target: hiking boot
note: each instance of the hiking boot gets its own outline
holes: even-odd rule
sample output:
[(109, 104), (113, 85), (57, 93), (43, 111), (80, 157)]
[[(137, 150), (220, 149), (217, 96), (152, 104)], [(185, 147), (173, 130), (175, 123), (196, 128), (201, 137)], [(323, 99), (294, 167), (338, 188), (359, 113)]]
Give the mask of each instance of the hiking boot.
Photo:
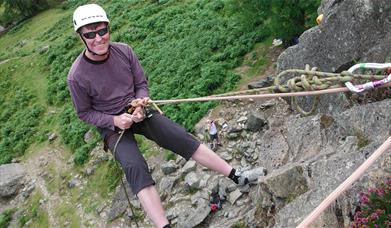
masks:
[(266, 174), (266, 169), (262, 167), (258, 167), (250, 170), (236, 170), (235, 175), (236, 176), (238, 177), (238, 184), (239, 186), (243, 186), (250, 183), (254, 183), (257, 182), (258, 178), (261, 176), (265, 176)]

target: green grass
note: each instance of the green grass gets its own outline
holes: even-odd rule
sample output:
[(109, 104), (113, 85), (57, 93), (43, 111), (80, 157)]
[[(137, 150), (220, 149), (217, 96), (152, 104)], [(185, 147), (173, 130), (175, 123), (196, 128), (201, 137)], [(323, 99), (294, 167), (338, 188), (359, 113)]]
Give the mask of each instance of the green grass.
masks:
[(247, 70), (240, 76), (242, 76), (240, 80), (237, 84), (236, 88), (239, 89), (244, 85), (246, 85), (255, 78), (257, 78), (263, 74), (266, 69), (266, 67), (270, 65), (271, 63), (271, 59), (268, 59), (268, 54), (270, 47), (272, 43), (272, 38), (269, 38), (265, 40), (256, 44), (252, 50), (247, 54), (246, 55), (240, 67), (238, 68), (247, 68)]
[(48, 216), (47, 212), (42, 208), (40, 204), (40, 200), (43, 199), (42, 194), (38, 191), (39, 192), (36, 191), (28, 200), (24, 205), (25, 211), (21, 216), (17, 218), (19, 225), (23, 226), (25, 224), (29, 221), (33, 222), (31, 223), (30, 227), (38, 228), (43, 227), (49, 227)]
[[(67, 191), (73, 204), (82, 203), (87, 213), (94, 213), (99, 206), (100, 206), (111, 197), (111, 194), (118, 184), (123, 174), (122, 170), (115, 163), (112, 159), (111, 161), (101, 163), (96, 169), (93, 175), (88, 177), (88, 181), (82, 190), (79, 188), (73, 188)], [(71, 176), (67, 176), (69, 177), (63, 179), (69, 180)]]
[(49, 193), (54, 194), (58, 193), (59, 189), (61, 189), (61, 187), (67, 187), (65, 186), (61, 186), (62, 182), (67, 175), (59, 173), (62, 171), (58, 169), (54, 163), (49, 163), (47, 167), (46, 168), (47, 175), (44, 178), (44, 179), (46, 183), (47, 189)]
[[(40, 121), (47, 105), (47, 78), (49, 67), (47, 64), (47, 57), (45, 53), (38, 53), (43, 46), (53, 46), (52, 42), (42, 39), (42, 35), (68, 12), (58, 9), (50, 9), (24, 22), (0, 37), (0, 61), (10, 60), (0, 65), (0, 91), (2, 94), (0, 101), (0, 118), (2, 118), (0, 140), (0, 152), (1, 156), (0, 163), (5, 163), (10, 161), (14, 157), (22, 156), (32, 143), (43, 142), (46, 134), (56, 128), (58, 124), (47, 125)], [(28, 120), (28, 116), (30, 112), (38, 112)], [(24, 121), (20, 121), (24, 115), (25, 117)]]
[(45, 67), (42, 67), (44, 61), (43, 57), (37, 56), (37, 54), (33, 54), (26, 56), (10, 60), (4, 64), (0, 65), (1, 69), (10, 68), (9, 73), (11, 74), (13, 83), (17, 84), (27, 89), (33, 93), (37, 98), (37, 102), (42, 105), (46, 105), (46, 92), (47, 86), (45, 74), (46, 76), (48, 73)]
[[(50, 45), (50, 43), (39, 40), (44, 32), (55, 24), (58, 20), (64, 16), (68, 12), (58, 9), (51, 9), (45, 11), (30, 19), (23, 23), (23, 25), (18, 27), (4, 35), (0, 39), (0, 46), (2, 51), (0, 55), (0, 59), (10, 58), (18, 56), (22, 54), (30, 54), (36, 51), (40, 48), (45, 45)], [(71, 31), (64, 31), (65, 34)]]
[[(70, 227), (72, 228), (81, 227), (80, 218), (77, 213), (76, 204), (68, 203), (59, 203), (55, 209), (55, 215), (59, 222), (60, 226), (61, 227)], [(65, 224), (69, 225), (65, 226)]]
[(8, 209), (4, 211), (0, 214), (0, 228), (7, 228), (12, 219), (12, 215), (15, 213), (16, 209)]

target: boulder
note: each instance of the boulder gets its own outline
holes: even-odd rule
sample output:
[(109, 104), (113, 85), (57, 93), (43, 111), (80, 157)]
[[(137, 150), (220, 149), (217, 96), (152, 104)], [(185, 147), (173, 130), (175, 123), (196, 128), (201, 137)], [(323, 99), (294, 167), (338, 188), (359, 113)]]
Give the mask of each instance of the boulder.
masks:
[(12, 164), (8, 164), (2, 165), (0, 167), (0, 197), (5, 198), (10, 197), (18, 193), (18, 192), (23, 186), (23, 179), (26, 174), (24, 169), (23, 166), (17, 163), (10, 163)]
[(262, 180), (261, 183), (266, 185), (270, 192), (273, 196), (278, 198), (283, 199), (289, 202), (296, 198), (298, 196), (306, 192), (309, 188), (304, 173), (303, 168), (299, 165), (294, 165), (291, 167), (284, 167), (283, 169), (275, 171), (274, 173), (263, 178), (263, 182)]
[(263, 116), (255, 113), (250, 113), (247, 119), (246, 124), (246, 129), (249, 131), (254, 132), (262, 130), (267, 124), (267, 122)]

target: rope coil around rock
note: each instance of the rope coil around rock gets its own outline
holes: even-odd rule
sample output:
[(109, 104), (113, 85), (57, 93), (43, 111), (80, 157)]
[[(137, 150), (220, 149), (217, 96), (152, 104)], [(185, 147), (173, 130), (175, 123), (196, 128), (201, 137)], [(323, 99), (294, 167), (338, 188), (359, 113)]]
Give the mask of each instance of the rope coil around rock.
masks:
[[(307, 64), (304, 69), (289, 69), (281, 72), (275, 77), (273, 86), (266, 87), (255, 89), (245, 90), (220, 94), (203, 97), (183, 99), (160, 100), (150, 101), (150, 103), (156, 108), (158, 108), (157, 104), (162, 104), (192, 102), (215, 101), (258, 98), (277, 97), (291, 97), (291, 105), (300, 113), (305, 116), (309, 115), (315, 111), (320, 100), (320, 97), (315, 97), (313, 102), (309, 111), (306, 111), (300, 107), (295, 97), (300, 96), (316, 96), (320, 94), (308, 92), (303, 95), (296, 94), (297, 92), (310, 91), (323, 91), (328, 94), (327, 89), (344, 88), (344, 84), (348, 83), (355, 80), (381, 80), (385, 78), (385, 75), (362, 74), (354, 74), (348, 71), (344, 71), (340, 73), (333, 73), (318, 71), (315, 67), (311, 68)], [(245, 94), (263, 94), (267, 96), (255, 96), (257, 95), (241, 96)], [(291, 76), (292, 75), (300, 75), (284, 81), (283, 78)], [(274, 96), (267, 94), (264, 92), (275, 93)], [(338, 92), (347, 92), (350, 90), (342, 90)]]

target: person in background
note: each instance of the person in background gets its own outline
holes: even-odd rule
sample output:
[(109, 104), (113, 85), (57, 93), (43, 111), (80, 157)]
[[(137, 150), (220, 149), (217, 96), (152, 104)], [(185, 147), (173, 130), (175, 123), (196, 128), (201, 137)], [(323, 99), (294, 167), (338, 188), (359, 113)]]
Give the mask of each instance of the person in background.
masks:
[[(74, 30), (85, 47), (73, 63), (70, 69), (67, 81), (74, 107), (79, 118), (84, 121), (97, 127), (106, 147), (112, 151), (122, 167), (132, 191), (139, 199), (143, 209), (156, 227), (170, 227), (162, 206), (161, 200), (156, 188), (147, 164), (139, 149), (133, 134), (140, 134), (151, 140), (155, 141), (160, 146), (180, 155), (186, 160), (193, 159), (202, 165), (224, 175), (241, 186), (249, 182), (245, 172), (238, 172), (209, 148), (198, 141), (182, 127), (159, 113), (152, 111), (146, 115), (145, 106), (149, 102), (148, 86), (144, 71), (133, 49), (126, 44), (110, 42), (110, 22), (104, 9), (96, 4), (87, 4), (77, 8), (73, 15), (73, 22)], [(120, 132), (125, 131), (121, 139)]]
[(217, 127), (214, 120), (208, 119), (207, 121), (208, 125), (209, 137), (212, 144), (213, 146), (214, 142), (214, 141), (218, 144), (216, 145), (221, 145), (219, 138), (218, 133)]

